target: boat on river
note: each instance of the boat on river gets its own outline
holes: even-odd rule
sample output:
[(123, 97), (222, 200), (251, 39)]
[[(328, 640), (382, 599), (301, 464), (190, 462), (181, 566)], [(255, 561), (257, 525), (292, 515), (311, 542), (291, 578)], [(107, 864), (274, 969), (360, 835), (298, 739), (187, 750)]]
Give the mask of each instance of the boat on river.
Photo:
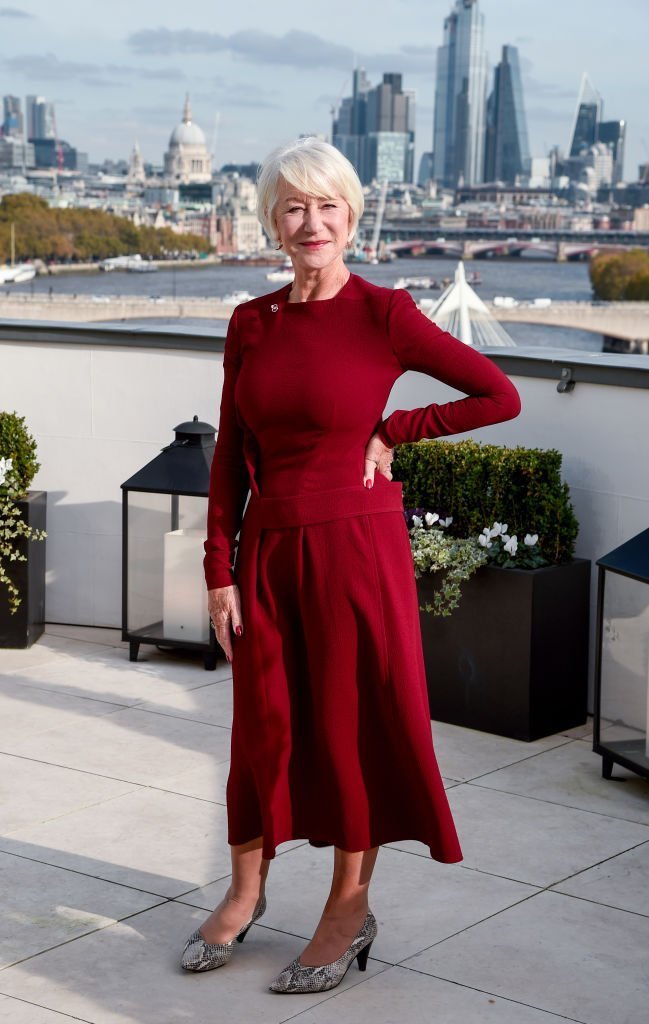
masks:
[(21, 284), (33, 280), (36, 275), (36, 269), (32, 263), (20, 263), (10, 266), (0, 266), (0, 285), (11, 284)]

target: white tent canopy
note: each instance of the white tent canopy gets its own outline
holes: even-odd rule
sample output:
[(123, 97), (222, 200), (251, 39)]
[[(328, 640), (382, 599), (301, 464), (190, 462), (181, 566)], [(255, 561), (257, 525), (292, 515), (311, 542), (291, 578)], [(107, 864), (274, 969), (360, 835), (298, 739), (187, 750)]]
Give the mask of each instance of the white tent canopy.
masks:
[(440, 327), (447, 331), (466, 344), (481, 347), (515, 347), (516, 343), (507, 333), (467, 282), (463, 262), (459, 261), (453, 281), (426, 315)]

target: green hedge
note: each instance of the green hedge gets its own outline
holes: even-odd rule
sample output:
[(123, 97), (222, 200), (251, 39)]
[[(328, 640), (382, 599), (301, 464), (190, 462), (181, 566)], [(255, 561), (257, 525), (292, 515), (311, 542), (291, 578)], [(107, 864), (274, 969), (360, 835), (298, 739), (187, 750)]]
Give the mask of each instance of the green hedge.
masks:
[(457, 442), (437, 440), (400, 445), (395, 448), (392, 467), (393, 478), (403, 482), (404, 508), (421, 508), (439, 513), (442, 518), (453, 516), (449, 532), (459, 537), (477, 534), (496, 521), (508, 523), (508, 533), (517, 535), (520, 543), (526, 533), (539, 534), (539, 550), (553, 564), (569, 561), (573, 556), (578, 523), (569, 499), (568, 485), (561, 480), (562, 455), (558, 450), (500, 446), (467, 440)]
[[(24, 416), (19, 416), (17, 412), (0, 411), (0, 458), (10, 458), (12, 462), (12, 480), (19, 492), (18, 497), (25, 496), (40, 466), (36, 456), (37, 447), (35, 439), (28, 430)], [(0, 489), (0, 493), (7, 490), (7, 487)]]

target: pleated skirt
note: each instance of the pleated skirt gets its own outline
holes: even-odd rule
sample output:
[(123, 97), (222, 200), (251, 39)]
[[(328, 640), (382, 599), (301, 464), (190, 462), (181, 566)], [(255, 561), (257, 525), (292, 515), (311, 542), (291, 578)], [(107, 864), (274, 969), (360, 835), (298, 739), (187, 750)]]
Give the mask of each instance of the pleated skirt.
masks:
[(292, 839), (306, 839), (314, 846), (332, 845), (347, 851), (360, 851), (393, 841), (415, 839), (427, 845), (434, 860), (450, 863), (462, 860), (462, 853), (434, 750), (423, 659), (417, 591), (409, 539), (401, 502), (401, 484), (381, 477), (374, 497), (361, 486), (290, 499), (249, 501), (241, 530), (235, 566), (242, 607), (243, 635), (233, 637), (233, 677), (234, 699), (230, 772), (227, 785), (228, 843), (238, 845), (263, 836), (263, 857), (273, 859), (278, 845)]

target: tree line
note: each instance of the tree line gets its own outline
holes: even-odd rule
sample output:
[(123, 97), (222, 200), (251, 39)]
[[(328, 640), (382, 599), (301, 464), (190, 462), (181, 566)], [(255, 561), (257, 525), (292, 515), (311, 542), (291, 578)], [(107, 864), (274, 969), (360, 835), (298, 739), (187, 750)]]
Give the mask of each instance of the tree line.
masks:
[(137, 227), (129, 219), (100, 210), (51, 208), (43, 198), (26, 193), (5, 195), (0, 202), (0, 264), (9, 261), (11, 252), (11, 224), (15, 224), (15, 255), (17, 263), (28, 260), (90, 262), (116, 256), (140, 253), (144, 258), (163, 258), (171, 252), (208, 252), (210, 247), (206, 239), (196, 234), (177, 234), (169, 228)]
[(649, 301), (649, 253), (641, 249), (635, 249), (628, 252), (618, 253), (599, 253), (592, 258), (590, 264), (590, 276), (595, 298), (611, 301)]

